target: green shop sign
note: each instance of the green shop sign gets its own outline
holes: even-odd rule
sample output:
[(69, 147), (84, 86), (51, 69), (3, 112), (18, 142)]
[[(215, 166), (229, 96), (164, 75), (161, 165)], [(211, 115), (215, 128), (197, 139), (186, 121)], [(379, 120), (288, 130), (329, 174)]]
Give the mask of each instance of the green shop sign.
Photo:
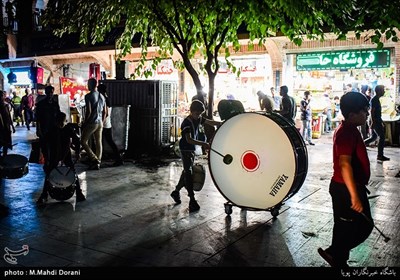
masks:
[(330, 52), (320, 52), (297, 54), (296, 61), (296, 71), (322, 70), (347, 69), (379, 68), (385, 68), (390, 66), (390, 49), (367, 49), (363, 50), (334, 51)]

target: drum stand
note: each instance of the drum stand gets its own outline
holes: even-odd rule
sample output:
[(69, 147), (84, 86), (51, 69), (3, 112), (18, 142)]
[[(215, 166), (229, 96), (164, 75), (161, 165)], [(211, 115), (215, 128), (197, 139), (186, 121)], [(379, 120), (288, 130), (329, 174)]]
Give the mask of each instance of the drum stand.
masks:
[[(280, 208), (285, 204), (283, 203), (278, 203), (278, 204), (271, 208), (265, 209), (258, 209), (246, 207), (242, 207), (238, 206), (239, 207), (242, 209), (248, 210), (251, 211), (269, 211), (274, 218), (276, 218), (279, 214), (279, 212)], [(232, 208), (233, 206), (237, 206), (232, 203), (230, 202), (225, 202), (224, 205), (225, 213), (229, 216), (231, 215), (233, 211)]]

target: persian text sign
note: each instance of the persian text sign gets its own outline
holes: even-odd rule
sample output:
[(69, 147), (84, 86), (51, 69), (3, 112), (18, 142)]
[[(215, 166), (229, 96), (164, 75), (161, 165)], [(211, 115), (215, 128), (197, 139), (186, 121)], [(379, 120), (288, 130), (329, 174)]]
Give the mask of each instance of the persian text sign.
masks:
[(296, 71), (321, 70), (346, 69), (382, 68), (390, 67), (390, 49), (366, 49), (364, 50), (332, 51), (333, 52), (319, 52), (298, 54), (296, 58)]

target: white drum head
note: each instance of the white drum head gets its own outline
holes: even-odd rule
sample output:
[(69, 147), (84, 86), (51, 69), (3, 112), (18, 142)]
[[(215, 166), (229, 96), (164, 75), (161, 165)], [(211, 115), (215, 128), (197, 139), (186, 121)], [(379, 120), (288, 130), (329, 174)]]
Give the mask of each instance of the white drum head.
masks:
[[(209, 157), (210, 172), (215, 184), (222, 194), (231, 202), (237, 206), (260, 209), (268, 209), (282, 202), (291, 189), (296, 174), (296, 163), (295, 154), (291, 142), (283, 129), (266, 115), (255, 113), (243, 113), (227, 120), (217, 131), (212, 141)], [(229, 165), (223, 162), (224, 157), (213, 151), (214, 150), (223, 155), (231, 155), (233, 160)]]
[(71, 186), (75, 181), (75, 172), (71, 169), (70, 171), (70, 168), (65, 166), (60, 166), (56, 168), (55, 168), (50, 172), (49, 177), (49, 181), (52, 185), (53, 186), (57, 188), (65, 188)]

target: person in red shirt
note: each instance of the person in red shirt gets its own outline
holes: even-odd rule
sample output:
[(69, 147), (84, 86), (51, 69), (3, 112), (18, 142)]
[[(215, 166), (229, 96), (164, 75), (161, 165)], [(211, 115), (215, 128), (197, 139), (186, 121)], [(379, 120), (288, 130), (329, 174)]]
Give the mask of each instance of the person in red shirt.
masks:
[(34, 120), (34, 104), (35, 106), (34, 98), (33, 94), (32, 94), (30, 89), (26, 88), (28, 89), (25, 89), (25, 95), (22, 97), (21, 102), (21, 106), (24, 113), (25, 121), (27, 129), (30, 130), (30, 125)]
[(347, 261), (351, 250), (366, 240), (372, 231), (373, 225), (369, 202), (367, 196), (368, 191), (366, 187), (370, 178), (370, 163), (365, 145), (362, 136), (357, 127), (365, 123), (368, 116), (369, 103), (367, 98), (363, 95), (357, 92), (348, 92), (341, 97), (340, 102), (340, 109), (344, 118), (342, 122), (335, 131), (333, 138), (333, 176), (331, 180), (329, 190), (332, 200), (334, 223), (331, 246), (326, 249), (318, 248), (318, 253), (333, 267), (348, 267)]

